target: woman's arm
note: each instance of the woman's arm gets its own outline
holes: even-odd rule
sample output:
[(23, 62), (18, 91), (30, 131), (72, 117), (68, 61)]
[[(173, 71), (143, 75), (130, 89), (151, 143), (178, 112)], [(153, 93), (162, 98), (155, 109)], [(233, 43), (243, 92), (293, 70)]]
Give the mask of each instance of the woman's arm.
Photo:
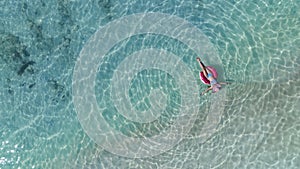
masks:
[(221, 84), (226, 85), (231, 83), (225, 82), (221, 82), (218, 84)]
[(205, 65), (202, 63), (200, 58), (198, 57), (197, 56), (197, 60), (206, 78), (208, 74), (209, 73), (207, 73)]
[(210, 87), (206, 89), (206, 90), (201, 93), (201, 95), (203, 95), (210, 90), (212, 90), (212, 86), (210, 86)]

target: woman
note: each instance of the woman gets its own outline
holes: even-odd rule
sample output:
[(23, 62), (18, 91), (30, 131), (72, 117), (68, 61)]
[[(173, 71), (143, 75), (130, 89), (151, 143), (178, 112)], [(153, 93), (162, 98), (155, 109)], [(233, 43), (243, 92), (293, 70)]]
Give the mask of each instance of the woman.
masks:
[(210, 90), (214, 91), (213, 92), (213, 93), (218, 92), (221, 88), (221, 84), (228, 84), (224, 82), (222, 82), (218, 83), (216, 79), (213, 76), (211, 71), (207, 69), (206, 68), (204, 64), (202, 63), (200, 58), (198, 57), (197, 56), (197, 61), (198, 61), (201, 68), (205, 76), (210, 82), (210, 87), (209, 87), (204, 91), (200, 94), (203, 95)]

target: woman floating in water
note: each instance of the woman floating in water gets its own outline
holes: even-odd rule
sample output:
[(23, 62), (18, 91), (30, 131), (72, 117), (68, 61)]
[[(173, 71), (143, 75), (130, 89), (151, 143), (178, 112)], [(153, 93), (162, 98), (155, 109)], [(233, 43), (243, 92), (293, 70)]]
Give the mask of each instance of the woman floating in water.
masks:
[(221, 88), (221, 84), (228, 84), (225, 82), (217, 82), (216, 77), (213, 76), (213, 72), (210, 71), (212, 70), (207, 69), (207, 67), (202, 63), (200, 58), (198, 57), (197, 56), (197, 61), (198, 61), (201, 68), (205, 77), (209, 80), (210, 84), (210, 87), (209, 87), (204, 91), (200, 94), (202, 95), (209, 91), (210, 90), (212, 90), (213, 93), (218, 92)]

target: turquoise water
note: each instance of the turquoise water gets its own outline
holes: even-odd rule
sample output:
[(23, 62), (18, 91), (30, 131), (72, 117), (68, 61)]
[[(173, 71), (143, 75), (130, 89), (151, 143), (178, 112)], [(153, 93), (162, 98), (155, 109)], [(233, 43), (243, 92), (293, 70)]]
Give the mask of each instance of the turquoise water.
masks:
[[(164, 168), (229, 168), (300, 168), (300, 82), (299, 78), (300, 68), (300, 1), (294, 0), (262, 1), (175, 1), (71, 1), (11, 1), (5, 0), (0, 2), (0, 79), (0, 115), (0, 168)], [(95, 142), (83, 128), (72, 98), (73, 70), (82, 50), (92, 35), (100, 28), (117, 19), (131, 14), (157, 12), (176, 16), (184, 19), (203, 32), (208, 39), (203, 40), (213, 46), (217, 54), (217, 59), (201, 53), (204, 63), (216, 66), (222, 79), (232, 83), (225, 87), (222, 94), (205, 95), (199, 98), (197, 117), (193, 123), (188, 123), (191, 129), (180, 142), (164, 152), (147, 158), (132, 158), (112, 153)], [(157, 69), (150, 69), (141, 71), (129, 81), (129, 100), (139, 112), (149, 110), (157, 118), (145, 123), (136, 121), (118, 111), (113, 102), (111, 91), (113, 75), (120, 63), (135, 52), (149, 48), (163, 49), (178, 56), (195, 78), (200, 91), (206, 88), (198, 78), (199, 67), (195, 59), (199, 54), (178, 39), (158, 34), (141, 34), (133, 36), (118, 43), (110, 50), (99, 65), (96, 78), (96, 99), (100, 108), (107, 110), (102, 113), (110, 127), (129, 137), (139, 138), (156, 136), (172, 127), (176, 119), (180, 118), (183, 98), (181, 84), (171, 73)], [(216, 125), (212, 133), (206, 129), (206, 121)], [(217, 98), (221, 109), (210, 107)], [(216, 118), (213, 110), (223, 110)], [(159, 113), (153, 104), (165, 110)], [(187, 86), (191, 91), (198, 86)], [(134, 65), (147, 64), (143, 62), (135, 62)], [(207, 134), (208, 138), (200, 139)]]

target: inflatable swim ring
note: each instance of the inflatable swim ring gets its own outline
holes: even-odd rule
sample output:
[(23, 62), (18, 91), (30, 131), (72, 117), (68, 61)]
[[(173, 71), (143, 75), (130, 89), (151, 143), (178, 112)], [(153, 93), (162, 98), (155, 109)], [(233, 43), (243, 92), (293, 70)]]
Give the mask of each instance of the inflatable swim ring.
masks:
[[(206, 78), (202, 70), (199, 74), (200, 78), (202, 82), (203, 83), (209, 85), (210, 85), (210, 81)], [(217, 78), (218, 76), (217, 72), (215, 68), (211, 66), (206, 66), (206, 70), (207, 68), (212, 74), (214, 78)]]

